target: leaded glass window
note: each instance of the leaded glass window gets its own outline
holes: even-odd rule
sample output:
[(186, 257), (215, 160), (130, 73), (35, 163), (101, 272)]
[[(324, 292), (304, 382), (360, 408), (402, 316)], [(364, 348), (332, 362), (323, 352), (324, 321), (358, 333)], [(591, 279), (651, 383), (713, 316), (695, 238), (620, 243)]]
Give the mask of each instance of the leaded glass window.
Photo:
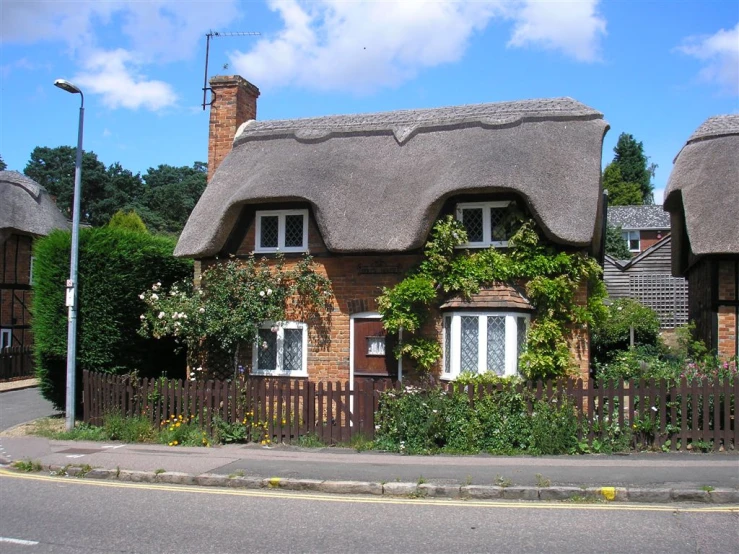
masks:
[(296, 215), (286, 215), (285, 220), (285, 247), (299, 247), (303, 246), (303, 219), (304, 217), (301, 213)]
[(265, 323), (258, 332), (258, 337), (253, 346), (253, 369), (257, 374), (270, 375), (296, 375), (303, 376), (307, 375), (307, 324), (299, 322), (278, 322), (276, 323)]
[(509, 239), (516, 230), (516, 203), (509, 201), (495, 201), (491, 202), (479, 202), (461, 203), (457, 205), (457, 219), (464, 225), (468, 235), (468, 243), (464, 246), (473, 247), (498, 246), (506, 246)]
[(461, 319), (461, 339), (460, 352), (461, 358), (460, 371), (464, 372), (466, 371), (476, 373), (478, 372), (479, 332), (478, 317), (474, 316), (463, 316)]
[(487, 370), (492, 371), (499, 375), (503, 375), (505, 372), (505, 316), (489, 316), (487, 319)]
[(283, 370), (297, 372), (302, 370), (302, 350), (303, 346), (302, 341), (303, 336), (302, 329), (284, 329), (283, 356)]
[(284, 210), (256, 211), (256, 244), (255, 251), (260, 252), (275, 252), (279, 251), (292, 252), (303, 252), (307, 250), (308, 242), (308, 210)]
[(277, 366), (277, 334), (269, 329), (259, 329), (259, 339), (256, 346), (258, 355), (257, 354), (258, 361), (257, 368), (261, 370), (274, 370)]
[(278, 247), (278, 235), (279, 223), (278, 216), (264, 216), (260, 218), (261, 222), (261, 235), (260, 246), (263, 248), (274, 248)]
[(462, 210), (462, 222), (467, 232), (469, 243), (483, 242), (484, 238), (483, 208), (472, 208)]

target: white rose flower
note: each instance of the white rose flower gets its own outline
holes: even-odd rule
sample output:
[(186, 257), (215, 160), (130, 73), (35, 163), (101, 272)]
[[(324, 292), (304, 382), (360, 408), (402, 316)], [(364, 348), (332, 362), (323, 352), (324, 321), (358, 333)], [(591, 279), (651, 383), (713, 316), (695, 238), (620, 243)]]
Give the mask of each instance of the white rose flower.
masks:
[(206, 308), (202, 307), (199, 309), (199, 313), (205, 313), (205, 309)]
[(155, 293), (151, 295), (152, 300), (158, 300), (159, 298), (157, 294)]
[(143, 293), (139, 295), (139, 298), (142, 300), (144, 300), (145, 296)]
[(272, 294), (273, 290), (272, 292), (272, 289), (267, 289), (267, 294), (268, 296)]
[(161, 319), (165, 316), (165, 313), (164, 312), (160, 312), (158, 315), (158, 318)]
[(140, 320), (144, 320), (145, 318), (146, 317), (142, 314), (141, 316), (140, 314)]
[(264, 291), (260, 291), (259, 293), (260, 297), (264, 297), (265, 296), (265, 292)]

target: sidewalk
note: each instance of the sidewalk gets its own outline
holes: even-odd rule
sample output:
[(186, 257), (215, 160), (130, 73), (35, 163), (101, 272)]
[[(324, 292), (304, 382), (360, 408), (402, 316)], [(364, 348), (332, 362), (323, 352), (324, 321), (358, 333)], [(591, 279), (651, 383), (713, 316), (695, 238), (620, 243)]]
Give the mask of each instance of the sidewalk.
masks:
[(679, 453), (537, 457), (463, 456), (402, 456), (397, 454), (355, 451), (343, 448), (310, 449), (287, 446), (232, 445), (208, 448), (136, 444), (59, 441), (35, 437), (0, 437), (0, 464), (8, 467), (13, 461), (30, 460), (41, 463), (45, 470), (53, 471), (66, 468), (65, 474), (101, 479), (254, 488), (276, 488), (336, 493), (400, 496), (435, 496), (457, 498), (537, 500), (608, 500), (638, 502), (701, 502), (739, 505), (739, 454), (735, 452), (707, 454)]
[(12, 381), (6, 381), (0, 382), (0, 393), (4, 392), (24, 389), (38, 386), (38, 379), (34, 378), (28, 378), (26, 379), (20, 379)]

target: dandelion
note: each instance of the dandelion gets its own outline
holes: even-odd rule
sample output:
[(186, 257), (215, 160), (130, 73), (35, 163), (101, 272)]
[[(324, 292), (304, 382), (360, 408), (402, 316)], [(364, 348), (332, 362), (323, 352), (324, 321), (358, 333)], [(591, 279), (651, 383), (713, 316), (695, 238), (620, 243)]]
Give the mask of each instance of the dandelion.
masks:
[(175, 446), (178, 445), (178, 441), (176, 440), (174, 441), (173, 442), (173, 443)]
[(175, 427), (179, 427), (181, 426), (181, 422), (177, 422), (175, 425)]

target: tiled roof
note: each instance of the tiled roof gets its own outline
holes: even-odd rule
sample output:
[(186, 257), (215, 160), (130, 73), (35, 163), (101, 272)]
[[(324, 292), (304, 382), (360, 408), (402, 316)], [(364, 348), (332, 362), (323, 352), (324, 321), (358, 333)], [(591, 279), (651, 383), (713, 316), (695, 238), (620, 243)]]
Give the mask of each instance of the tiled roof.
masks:
[(521, 310), (533, 311), (533, 308), (525, 294), (517, 287), (503, 283), (495, 283), (482, 289), (477, 293), (470, 296), (469, 300), (465, 300), (459, 296), (452, 297), (440, 306), (444, 310), (453, 309), (484, 309)]
[(668, 212), (664, 211), (661, 205), (633, 205), (628, 206), (608, 206), (608, 225), (615, 227), (619, 226), (623, 229), (635, 230), (644, 229), (670, 229), (670, 216)]

